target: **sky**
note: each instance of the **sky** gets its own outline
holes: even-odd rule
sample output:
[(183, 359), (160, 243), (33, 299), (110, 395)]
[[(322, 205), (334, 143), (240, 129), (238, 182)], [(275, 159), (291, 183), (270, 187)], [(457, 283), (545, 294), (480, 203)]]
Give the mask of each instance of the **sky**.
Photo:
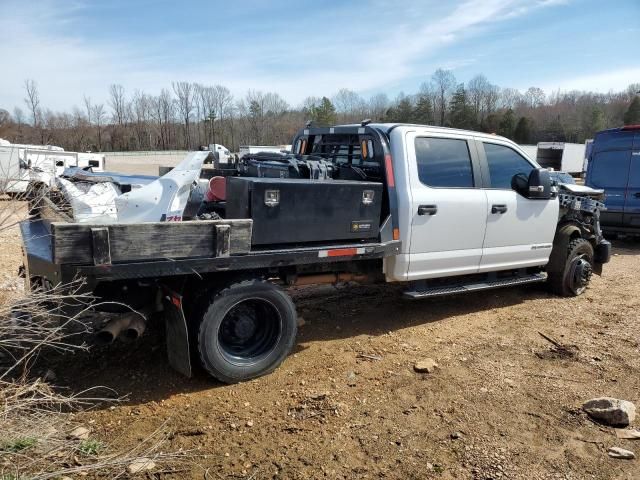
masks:
[(223, 1), (211, 0), (0, 0), (0, 107), (12, 111), (16, 105), (24, 109), (24, 81), (31, 78), (38, 83), (42, 107), (68, 111), (81, 104), (85, 94), (95, 103), (107, 102), (109, 84), (122, 84), (129, 95), (136, 89), (153, 94), (170, 87), (173, 80), (225, 85), (237, 96), (243, 96), (248, 89), (277, 92), (292, 105), (299, 105), (306, 96), (331, 96), (341, 88), (351, 89), (366, 97), (383, 92), (394, 98), (399, 92), (412, 93), (438, 68), (451, 69), (460, 83), (482, 72), (493, 84), (525, 90), (534, 85), (548, 92), (559, 90), (619, 91), (640, 80), (640, 59), (636, 51), (640, 41), (640, 0), (370, 0)]

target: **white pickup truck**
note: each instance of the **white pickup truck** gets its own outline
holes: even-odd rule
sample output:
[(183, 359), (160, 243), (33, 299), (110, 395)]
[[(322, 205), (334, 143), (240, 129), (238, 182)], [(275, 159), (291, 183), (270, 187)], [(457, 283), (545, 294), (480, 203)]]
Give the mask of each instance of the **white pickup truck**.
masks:
[(546, 281), (553, 292), (565, 296), (579, 295), (586, 289), (593, 273), (599, 274), (610, 257), (611, 244), (603, 239), (599, 224), (602, 191), (574, 185), (552, 184), (548, 171), (539, 167), (514, 143), (502, 137), (475, 132), (406, 124), (372, 124), (366, 121), (359, 125), (303, 128), (294, 139), (290, 156), (251, 156), (235, 175), (213, 181), (217, 192), (176, 222), (98, 224), (75, 223), (55, 201), (56, 195), (31, 208), (41, 219), (22, 224), (27, 283), (46, 288), (83, 276), (85, 287), (101, 300), (128, 304), (132, 309), (106, 321), (97, 336), (104, 341), (139, 336), (152, 312), (162, 312), (166, 323), (169, 364), (189, 376), (195, 359), (214, 377), (227, 383), (246, 380), (272, 371), (285, 359), (295, 342), (297, 323), (295, 306), (286, 290), (288, 286), (344, 282), (403, 282), (406, 286), (406, 298), (415, 299)]

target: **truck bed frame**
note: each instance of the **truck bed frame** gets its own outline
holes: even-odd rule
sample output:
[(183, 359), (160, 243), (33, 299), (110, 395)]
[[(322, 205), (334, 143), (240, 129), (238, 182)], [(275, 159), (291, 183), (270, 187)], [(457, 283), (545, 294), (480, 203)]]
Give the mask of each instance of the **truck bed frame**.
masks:
[(376, 242), (358, 242), (257, 249), (251, 249), (251, 220), (223, 220), (100, 225), (54, 222), (42, 218), (24, 222), (20, 225), (24, 242), (24, 263), (28, 282), (46, 282), (50, 285), (65, 284), (82, 277), (88, 290), (105, 281), (167, 277), (253, 269), (275, 269), (303, 265), (378, 259), (397, 254), (400, 248), (400, 241)]

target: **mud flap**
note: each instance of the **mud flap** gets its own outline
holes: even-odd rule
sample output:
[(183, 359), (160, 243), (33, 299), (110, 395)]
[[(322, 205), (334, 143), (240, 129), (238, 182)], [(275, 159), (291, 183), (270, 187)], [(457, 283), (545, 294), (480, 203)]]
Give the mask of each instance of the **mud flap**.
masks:
[(611, 251), (612, 247), (610, 242), (606, 240), (602, 240), (595, 248), (594, 265), (594, 273), (601, 276), (602, 274), (602, 267), (604, 263), (609, 263), (611, 256)]
[(182, 306), (182, 296), (164, 286), (164, 314), (166, 329), (166, 339), (168, 360), (171, 367), (180, 373), (188, 377), (192, 377), (192, 370), (190, 349), (187, 323)]

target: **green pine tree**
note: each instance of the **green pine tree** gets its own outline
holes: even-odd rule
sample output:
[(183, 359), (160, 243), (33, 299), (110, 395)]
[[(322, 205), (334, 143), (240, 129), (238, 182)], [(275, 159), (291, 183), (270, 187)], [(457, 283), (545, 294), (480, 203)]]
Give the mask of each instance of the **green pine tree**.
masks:
[(433, 111), (430, 99), (425, 95), (419, 95), (416, 105), (413, 111), (413, 121), (419, 124), (428, 125), (433, 124), (434, 120)]
[(481, 123), (480, 128), (483, 132), (490, 133), (494, 134), (498, 132), (501, 119), (501, 116), (497, 113), (491, 113), (485, 117)]
[(504, 114), (498, 125), (498, 134), (505, 137), (509, 138), (513, 138), (514, 134), (515, 126), (515, 120), (514, 113), (512, 109), (508, 109)]
[(559, 115), (547, 125), (543, 136), (546, 141), (561, 142), (567, 141), (567, 134), (565, 131), (565, 127), (562, 122), (561, 118)]
[(453, 96), (450, 103), (450, 112), (449, 117), (451, 126), (456, 128), (469, 129), (476, 129), (475, 115), (473, 109), (470, 105), (466, 91), (463, 84), (460, 84)]
[(605, 129), (605, 116), (603, 111), (599, 106), (594, 106), (591, 110), (585, 117), (583, 120), (583, 126), (582, 130), (585, 138), (593, 138), (594, 134), (599, 131)]
[(390, 122), (405, 123), (411, 123), (413, 120), (413, 107), (409, 98), (403, 97), (398, 103), (397, 105), (388, 109), (386, 117), (386, 120)]
[(521, 117), (518, 122), (515, 128), (514, 133), (514, 142), (521, 144), (529, 144), (531, 141), (531, 125), (529, 120), (525, 117)]
[(309, 112), (312, 121), (317, 124), (322, 125), (330, 125), (335, 124), (336, 120), (336, 112), (335, 108), (330, 100), (326, 97), (322, 97), (319, 105), (314, 105), (310, 107)]
[(627, 111), (624, 115), (624, 121), (625, 125), (631, 125), (640, 124), (640, 96), (636, 95), (630, 105)]

